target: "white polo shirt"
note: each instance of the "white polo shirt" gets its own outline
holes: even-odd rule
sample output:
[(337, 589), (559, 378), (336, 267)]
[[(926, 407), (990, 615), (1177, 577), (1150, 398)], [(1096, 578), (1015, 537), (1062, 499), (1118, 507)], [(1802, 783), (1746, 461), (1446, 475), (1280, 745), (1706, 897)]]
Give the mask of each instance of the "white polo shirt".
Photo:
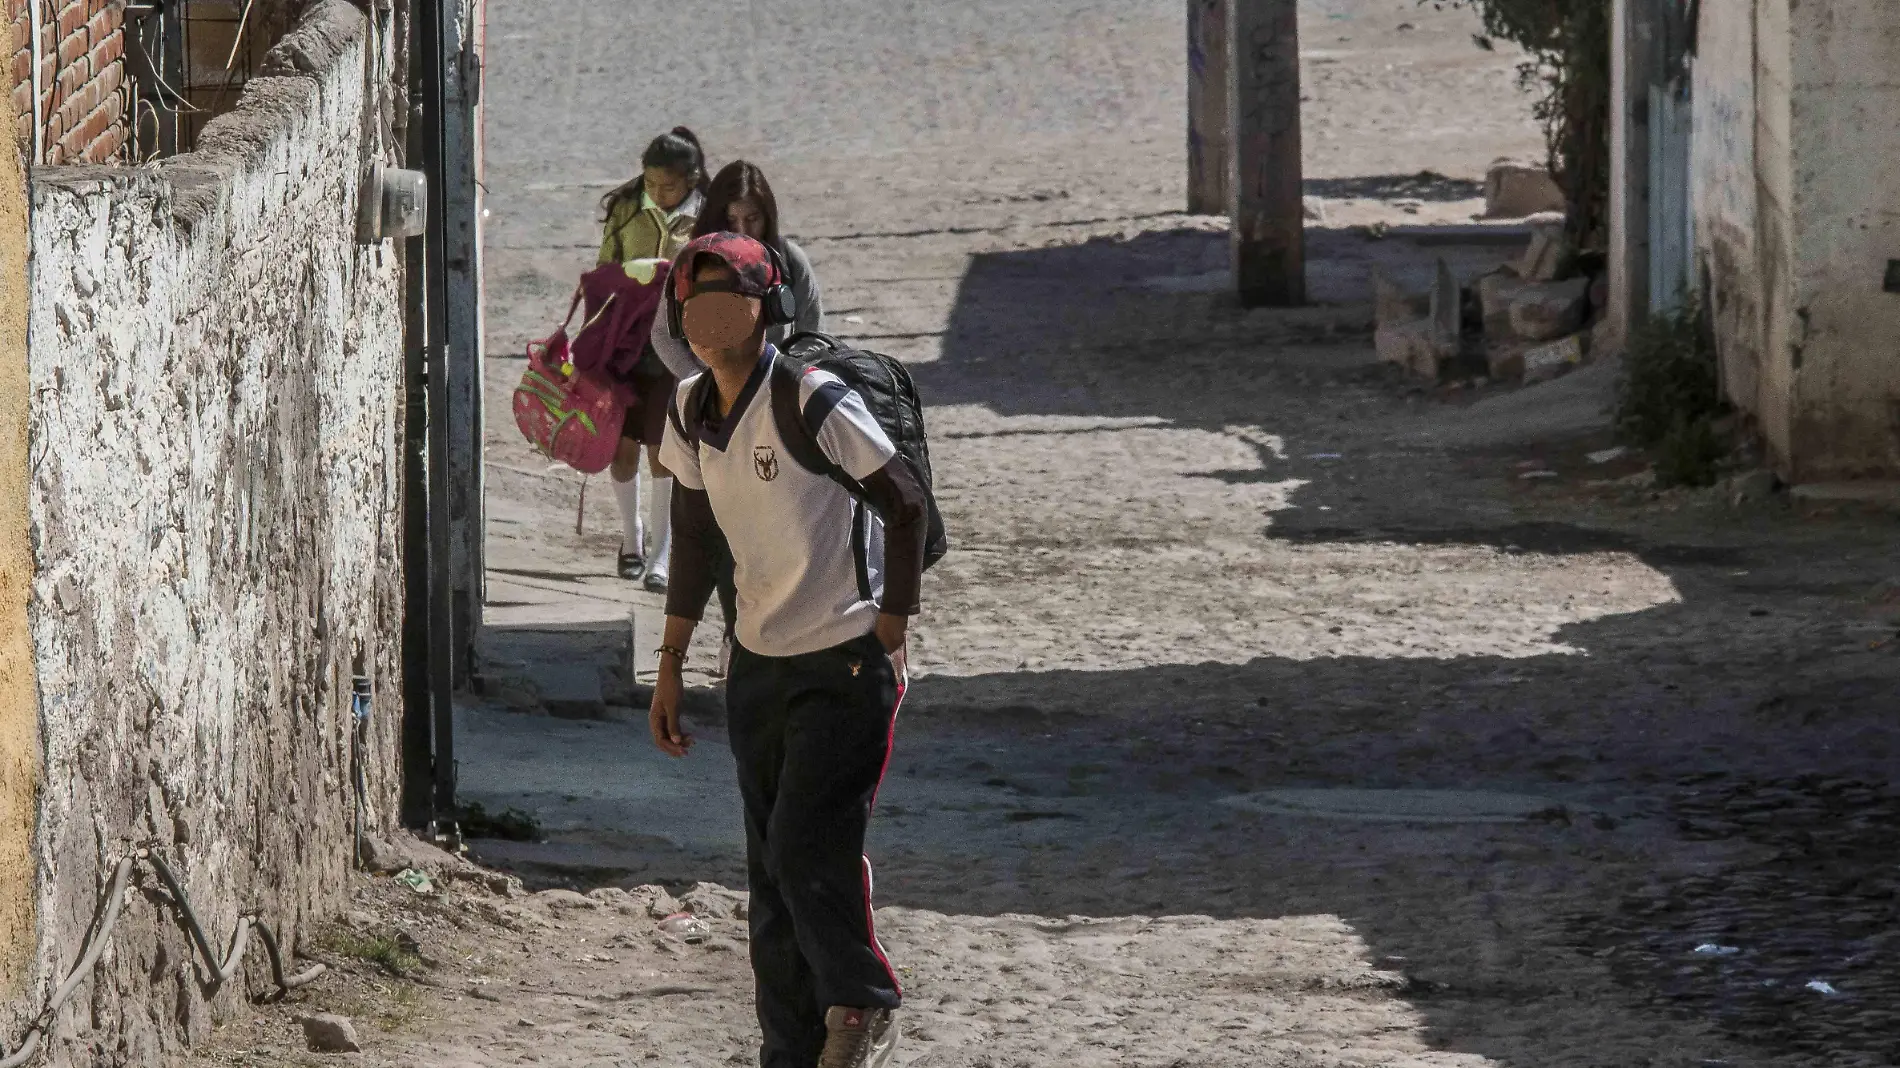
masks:
[[(778, 657), (804, 655), (861, 638), (874, 628), (883, 588), (883, 530), (876, 515), (830, 478), (803, 469), (785, 446), (772, 411), (768, 375), (776, 351), (770, 345), (726, 416), (713, 427), (712, 384), (705, 391), (706, 409), (697, 413), (685, 407), (701, 374), (681, 382), (672, 401), (676, 418), (667, 421), (659, 460), (687, 489), (704, 491), (733, 556), (738, 642), (752, 653)], [(894, 446), (858, 396), (833, 374), (812, 369), (799, 376), (800, 408), (822, 453), (858, 482), (881, 470), (896, 454)], [(698, 436), (698, 446), (680, 436), (681, 425)]]

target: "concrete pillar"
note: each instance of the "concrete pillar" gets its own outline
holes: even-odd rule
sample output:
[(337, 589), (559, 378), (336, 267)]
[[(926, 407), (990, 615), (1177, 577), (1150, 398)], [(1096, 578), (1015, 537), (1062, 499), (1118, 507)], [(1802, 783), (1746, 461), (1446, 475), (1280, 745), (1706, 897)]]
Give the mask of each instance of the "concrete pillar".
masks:
[(1228, 83), (1229, 56), (1227, 26), (1230, 0), (1188, 0), (1188, 178), (1187, 211), (1196, 214), (1221, 214), (1228, 211), (1228, 158), (1231, 129), (1228, 114)]
[(1296, 0), (1231, 0), (1229, 24), (1229, 111), (1233, 125), (1229, 171), (1232, 230), (1232, 263), (1242, 306), (1296, 306), (1305, 303), (1299, 55)]
[(1611, 43), (1612, 81), (1610, 227), (1608, 265), (1610, 296), (1606, 317), (1610, 324), (1607, 342), (1619, 350), (1626, 343), (1631, 327), (1649, 313), (1650, 210), (1649, 193), (1651, 133), (1649, 123), (1650, 87), (1659, 79), (1656, 0), (1614, 0)]

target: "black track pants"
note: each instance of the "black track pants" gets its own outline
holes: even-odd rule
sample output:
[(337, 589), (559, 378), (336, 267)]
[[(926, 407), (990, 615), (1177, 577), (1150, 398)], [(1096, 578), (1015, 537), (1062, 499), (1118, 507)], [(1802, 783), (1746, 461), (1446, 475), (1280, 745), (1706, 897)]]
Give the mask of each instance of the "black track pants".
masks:
[(871, 866), (862, 851), (872, 805), (888, 762), (902, 686), (874, 633), (839, 647), (795, 657), (765, 657), (734, 645), (727, 683), (728, 729), (744, 803), (748, 850), (750, 934), (763, 1068), (811, 1068), (824, 1041), (823, 1015), (828, 1006), (897, 1008), (900, 985), (873, 932)]

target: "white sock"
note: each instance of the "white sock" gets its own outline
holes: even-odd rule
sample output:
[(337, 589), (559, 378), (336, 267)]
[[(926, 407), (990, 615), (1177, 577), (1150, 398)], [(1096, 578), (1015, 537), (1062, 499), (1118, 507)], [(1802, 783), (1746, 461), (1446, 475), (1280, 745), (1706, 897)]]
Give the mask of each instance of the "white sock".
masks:
[(671, 539), (670, 516), (670, 502), (674, 484), (673, 477), (653, 478), (652, 492), (647, 503), (647, 531), (654, 535), (657, 541), (654, 551), (648, 556), (648, 571), (663, 576), (669, 574), (669, 563)]
[(625, 482), (613, 481), (613, 488), (623, 525), (623, 539), (621, 552), (643, 552), (644, 531), (640, 509), (640, 493), (643, 480), (642, 471), (636, 470), (633, 478)]

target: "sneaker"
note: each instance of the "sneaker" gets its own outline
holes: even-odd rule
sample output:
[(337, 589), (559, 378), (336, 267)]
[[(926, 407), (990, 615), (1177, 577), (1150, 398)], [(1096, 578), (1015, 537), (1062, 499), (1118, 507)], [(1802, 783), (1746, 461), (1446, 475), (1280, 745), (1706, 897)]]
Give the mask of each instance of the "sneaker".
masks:
[(640, 579), (646, 570), (646, 565), (643, 557), (637, 553), (622, 552), (618, 554), (617, 569), (619, 576), (623, 579), (631, 581)]
[(644, 588), (649, 591), (660, 593), (666, 592), (668, 585), (668, 576), (666, 572), (652, 569), (648, 569), (644, 578)]
[(883, 1068), (888, 1064), (897, 1044), (898, 1030), (890, 1010), (833, 1006), (826, 1013), (827, 1038), (819, 1059), (819, 1068)]

